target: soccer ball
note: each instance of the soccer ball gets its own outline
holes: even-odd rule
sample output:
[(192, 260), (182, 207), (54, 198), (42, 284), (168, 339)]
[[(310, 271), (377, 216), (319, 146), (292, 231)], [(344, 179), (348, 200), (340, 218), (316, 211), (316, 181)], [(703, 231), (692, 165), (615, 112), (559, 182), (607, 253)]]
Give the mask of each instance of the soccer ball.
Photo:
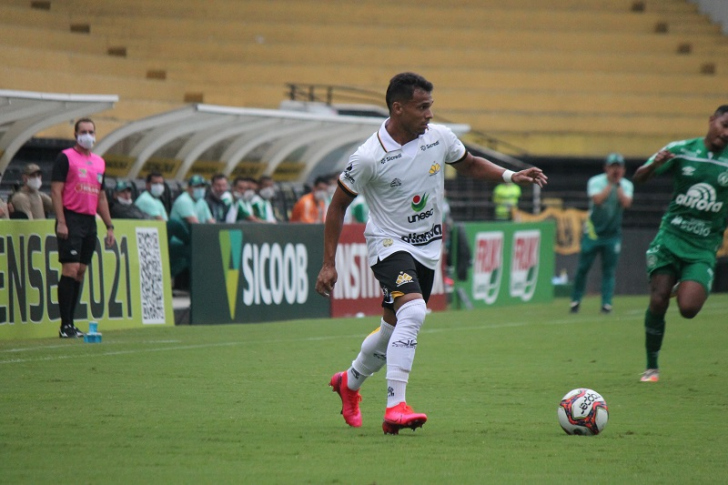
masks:
[(558, 418), (561, 426), (568, 435), (597, 435), (603, 430), (607, 423), (608, 419), (608, 408), (606, 402), (602, 396), (593, 390), (585, 388), (579, 388), (569, 391), (562, 399), (558, 408)]

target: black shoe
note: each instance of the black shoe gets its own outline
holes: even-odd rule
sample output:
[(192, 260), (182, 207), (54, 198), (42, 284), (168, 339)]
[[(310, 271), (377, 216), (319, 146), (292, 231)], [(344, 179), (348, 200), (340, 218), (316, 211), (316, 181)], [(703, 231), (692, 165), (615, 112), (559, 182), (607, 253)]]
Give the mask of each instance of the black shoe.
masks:
[(580, 304), (580, 302), (574, 301), (570, 303), (570, 313), (571, 313), (575, 314), (579, 312)]
[(74, 326), (67, 325), (63, 326), (59, 329), (59, 338), (81, 338), (85, 335), (81, 331)]
[(612, 306), (607, 304), (601, 306), (601, 313), (604, 314), (610, 314), (612, 311)]

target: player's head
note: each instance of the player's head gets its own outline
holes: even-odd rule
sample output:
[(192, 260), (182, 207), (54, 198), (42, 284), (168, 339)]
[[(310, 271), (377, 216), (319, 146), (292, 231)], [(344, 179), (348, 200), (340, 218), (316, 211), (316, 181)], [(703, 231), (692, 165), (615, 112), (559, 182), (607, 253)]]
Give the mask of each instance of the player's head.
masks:
[(728, 104), (719, 106), (709, 120), (709, 127), (708, 132), (705, 138), (705, 146), (712, 151), (722, 151), (728, 144)]
[(625, 171), (625, 160), (623, 156), (619, 153), (614, 152), (609, 154), (608, 154), (605, 160), (605, 171), (610, 179), (618, 181), (624, 175)]
[(77, 120), (74, 126), (74, 133), (77, 137), (80, 134), (89, 133), (95, 135), (95, 123), (89, 118), (82, 118)]
[(391, 79), (386, 94), (386, 101), (390, 114), (395, 102), (406, 103), (413, 99), (416, 90), (421, 90), (427, 93), (431, 93), (433, 89), (433, 85), (423, 77), (415, 73), (409, 72), (405, 72), (396, 75)]
[(389, 109), (390, 119), (394, 124), (391, 128), (398, 132), (405, 141), (414, 139), (426, 132), (429, 123), (433, 116), (431, 108), (433, 103), (432, 93), (433, 85), (418, 74), (410, 73), (402, 73), (395, 76), (390, 82), (386, 97)]

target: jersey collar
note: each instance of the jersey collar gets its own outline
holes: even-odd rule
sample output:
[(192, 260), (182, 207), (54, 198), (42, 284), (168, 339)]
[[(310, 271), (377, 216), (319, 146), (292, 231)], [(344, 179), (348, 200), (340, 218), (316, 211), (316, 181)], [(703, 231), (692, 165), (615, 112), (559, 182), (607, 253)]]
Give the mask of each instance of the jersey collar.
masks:
[(403, 147), (393, 139), (386, 129), (386, 125), (390, 118), (387, 118), (381, 125), (378, 133), (378, 137), (380, 144), (384, 150), (384, 151), (388, 153), (392, 151), (398, 150)]

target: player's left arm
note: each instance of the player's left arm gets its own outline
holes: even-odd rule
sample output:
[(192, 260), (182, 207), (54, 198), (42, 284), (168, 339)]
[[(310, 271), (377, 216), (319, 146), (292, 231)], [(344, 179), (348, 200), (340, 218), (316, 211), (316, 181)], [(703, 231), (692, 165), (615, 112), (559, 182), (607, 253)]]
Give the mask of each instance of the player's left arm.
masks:
[(463, 158), (451, 165), (460, 173), (475, 178), (493, 182), (510, 181), (520, 185), (536, 184), (542, 187), (547, 183), (548, 177), (544, 174), (542, 170), (536, 167), (531, 167), (517, 172), (513, 172), (505, 169), (482, 157), (474, 156), (468, 151)]
[(107, 228), (107, 234), (105, 240), (106, 247), (112, 247), (115, 240), (113, 223), (110, 214), (107, 197), (102, 184), (97, 203), (97, 212), (101, 217)]

